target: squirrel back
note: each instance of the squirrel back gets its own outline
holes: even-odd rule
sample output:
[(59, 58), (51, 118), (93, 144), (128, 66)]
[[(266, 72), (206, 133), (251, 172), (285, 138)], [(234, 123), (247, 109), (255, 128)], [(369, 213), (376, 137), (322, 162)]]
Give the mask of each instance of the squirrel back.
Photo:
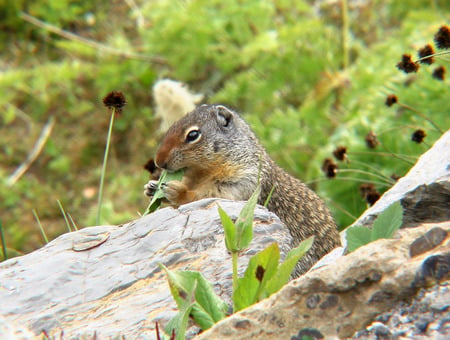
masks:
[[(334, 248), (340, 245), (340, 237), (330, 212), (321, 199), (302, 182), (294, 178), (277, 166), (264, 149), (247, 123), (236, 113), (221, 105), (201, 105), (172, 125), (165, 135), (156, 154), (155, 163), (158, 167), (172, 171), (185, 170), (182, 182), (176, 181), (168, 182), (164, 189), (166, 196), (170, 203), (176, 206), (203, 198), (217, 197), (235, 200), (247, 200), (255, 190), (259, 176), (261, 185), (261, 194), (257, 203), (263, 204), (273, 189), (267, 208), (278, 216), (286, 224), (293, 238), (295, 246), (301, 241), (313, 235), (315, 239), (313, 246), (297, 265), (296, 275), (304, 273), (318, 260)], [(151, 180), (146, 187), (147, 194), (151, 195)]]

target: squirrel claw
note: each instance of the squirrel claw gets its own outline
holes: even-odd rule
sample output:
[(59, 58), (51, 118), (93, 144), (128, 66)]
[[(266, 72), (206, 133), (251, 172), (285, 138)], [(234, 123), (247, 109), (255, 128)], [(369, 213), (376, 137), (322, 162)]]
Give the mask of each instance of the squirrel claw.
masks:
[(151, 197), (151, 195), (152, 197), (157, 189), (158, 185), (158, 181), (154, 180), (150, 180), (147, 184), (144, 185), (144, 194)]

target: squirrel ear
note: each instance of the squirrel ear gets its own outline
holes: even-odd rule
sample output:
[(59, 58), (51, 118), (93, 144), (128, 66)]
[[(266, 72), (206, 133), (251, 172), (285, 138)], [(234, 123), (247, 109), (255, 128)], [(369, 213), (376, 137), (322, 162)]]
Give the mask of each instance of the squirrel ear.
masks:
[(233, 112), (226, 107), (222, 105), (217, 105), (216, 107), (217, 117), (220, 124), (224, 127), (228, 127), (233, 118)]

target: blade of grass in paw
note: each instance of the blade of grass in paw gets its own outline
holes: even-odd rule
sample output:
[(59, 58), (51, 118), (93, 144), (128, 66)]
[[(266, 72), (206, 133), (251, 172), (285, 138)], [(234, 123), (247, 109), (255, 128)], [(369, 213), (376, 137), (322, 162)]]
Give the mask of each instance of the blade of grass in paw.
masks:
[(144, 215), (146, 215), (155, 211), (160, 207), (162, 200), (164, 197), (164, 193), (162, 189), (162, 185), (170, 181), (177, 180), (181, 180), (184, 174), (183, 170), (171, 173), (167, 172), (167, 170), (163, 170), (157, 184), (157, 188)]

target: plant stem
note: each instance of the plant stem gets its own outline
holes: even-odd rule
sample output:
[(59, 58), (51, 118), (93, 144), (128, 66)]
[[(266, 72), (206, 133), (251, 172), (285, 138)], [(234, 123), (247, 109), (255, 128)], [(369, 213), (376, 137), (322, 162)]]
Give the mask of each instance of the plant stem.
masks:
[(418, 59), (414, 62), (418, 62), (429, 58), (443, 55), (450, 54), (450, 51), (444, 51), (440, 52), (437, 52), (430, 55), (428, 55), (424, 57)]
[(2, 249), (4, 258), (4, 260), (6, 260), (8, 259), (6, 245), (5, 237), (4, 235), (3, 228), (1, 220), (0, 221), (0, 233), (2, 245)]
[[(232, 260), (232, 277), (233, 293), (235, 293), (237, 289), (238, 283), (238, 252), (234, 252), (234, 250), (231, 254)], [(237, 311), (236, 310), (236, 308), (233, 301), (233, 312)]]
[(361, 151), (352, 151), (347, 153), (350, 155), (351, 154), (355, 155), (360, 154), (383, 156), (393, 157), (401, 160), (410, 165), (414, 165), (415, 163), (416, 162), (412, 162), (406, 158), (410, 158), (412, 160), (417, 160), (417, 158), (412, 156), (404, 155), (397, 154), (389, 152), (379, 152)]
[(380, 172), (377, 168), (368, 164), (367, 163), (356, 160), (350, 160), (349, 158), (348, 163), (351, 164), (351, 163), (354, 164), (360, 165), (366, 167), (374, 173), (378, 174), (384, 178), (392, 184), (395, 182), (389, 177)]
[(423, 114), (419, 111), (408, 105), (402, 103), (398, 103), (400, 106), (413, 112), (430, 123), (434, 128), (442, 134), (445, 132), (437, 126), (432, 120)]
[(352, 172), (355, 173), (371, 176), (375, 177), (384, 181), (386, 184), (391, 185), (395, 182), (394, 181), (388, 180), (387, 181), (386, 177), (373, 173), (367, 171), (356, 169), (338, 169), (338, 173)]
[(320, 178), (311, 180), (306, 182), (307, 185), (310, 185), (316, 183), (328, 181), (351, 181), (363, 183), (370, 183), (378, 185), (385, 187), (390, 187), (391, 185), (385, 182), (381, 182), (372, 180), (363, 179), (355, 177), (348, 177), (342, 176), (344, 177), (336, 177), (331, 179), (329, 178)]
[(58, 199), (57, 202), (59, 206), (61, 212), (63, 216), (67, 227), (69, 232), (72, 232), (72, 229), (71, 229), (67, 215), (60, 201)]
[(37, 222), (46, 244), (49, 242), (46, 234), (43, 228), (39, 218), (35, 209), (33, 209), (32, 212)]
[(110, 145), (111, 138), (112, 134), (112, 130), (114, 122), (115, 112), (116, 111), (114, 107), (113, 106), (111, 116), (108, 133), (105, 150), (101, 175), (100, 182), (98, 197), (98, 209), (97, 213), (96, 224), (98, 225), (100, 224), (103, 195), (104, 180), (105, 178), (106, 168), (108, 157)]

